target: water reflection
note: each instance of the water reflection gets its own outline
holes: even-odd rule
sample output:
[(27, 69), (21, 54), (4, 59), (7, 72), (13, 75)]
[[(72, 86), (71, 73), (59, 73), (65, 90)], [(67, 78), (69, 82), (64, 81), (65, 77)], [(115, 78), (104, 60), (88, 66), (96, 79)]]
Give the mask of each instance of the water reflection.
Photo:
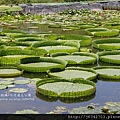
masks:
[(36, 97), (44, 101), (51, 102), (57, 102), (55, 101), (59, 100), (64, 103), (71, 104), (69, 103), (74, 103), (85, 102), (90, 100), (94, 98), (95, 97), (95, 93), (89, 96), (82, 97), (76, 98), (63, 98), (53, 97), (49, 97), (39, 93), (36, 91)]

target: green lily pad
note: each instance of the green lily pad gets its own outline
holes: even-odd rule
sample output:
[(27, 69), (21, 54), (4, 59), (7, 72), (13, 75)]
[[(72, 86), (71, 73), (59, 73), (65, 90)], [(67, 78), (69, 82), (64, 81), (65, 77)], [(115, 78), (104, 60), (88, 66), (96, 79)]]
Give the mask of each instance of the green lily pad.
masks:
[(120, 67), (114, 66), (109, 66), (111, 67), (105, 66), (104, 67), (100, 66), (102, 67), (97, 67), (93, 68), (97, 71), (95, 72), (98, 72), (98, 77), (107, 79), (118, 80), (120, 79)]
[(30, 58), (25, 58), (21, 59), (21, 64), (17, 66), (19, 69), (23, 69), (24, 71), (35, 72), (46, 72), (51, 69), (62, 69), (60, 70), (64, 69), (67, 63), (66, 61), (53, 58), (48, 57), (50, 58), (45, 57), (47, 58), (43, 57), (39, 58), (41, 57), (28, 57)]
[(48, 52), (52, 51), (53, 50), (57, 50), (57, 49), (61, 51), (65, 51), (70, 50), (78, 51), (76, 47), (66, 46), (46, 46), (44, 47), (39, 47), (39, 49), (44, 49)]
[(8, 88), (16, 87), (15, 86), (13, 83), (12, 85), (8, 85)]
[(9, 86), (0, 84), (0, 90), (3, 90), (7, 88)]
[(73, 67), (74, 68), (70, 67), (72, 68), (69, 67), (67, 68), (63, 71), (57, 72), (51, 72), (47, 73), (49, 74), (49, 76), (62, 78), (65, 79), (73, 80), (79, 78), (85, 79), (86, 80), (90, 80), (95, 79), (97, 74), (95, 72), (91, 71), (87, 70), (89, 69), (84, 69), (77, 67), (79, 68), (75, 67), (77, 68)]
[(58, 95), (59, 95), (64, 92), (73, 92), (74, 91), (75, 92), (80, 91), (84, 91), (90, 89), (92, 89), (94, 87), (90, 85), (76, 83), (75, 85), (75, 83), (61, 82), (57, 82), (55, 83), (49, 83), (39, 86), (40, 89), (44, 89), (56, 92)]
[(39, 112), (31, 109), (24, 109), (22, 110), (16, 111), (16, 112), (12, 114), (41, 114)]
[(28, 91), (27, 89), (23, 88), (13, 88), (9, 90), (9, 92), (22, 93), (24, 93)]
[(5, 68), (2, 69), (1, 67), (0, 72), (0, 77), (9, 77), (18, 76), (22, 74), (23, 72), (19, 70), (15, 69), (6, 69), (8, 68), (4, 69)]
[(34, 79), (29, 79), (31, 80), (30, 84), (36, 84), (36, 82), (41, 80), (43, 79), (37, 78), (32, 78)]
[(16, 79), (12, 78), (5, 78), (2, 80), (9, 81), (14, 81)]
[[(92, 53), (91, 53), (78, 52), (74, 53), (71, 55), (57, 55), (59, 56), (55, 55), (57, 56), (54, 58), (66, 60), (68, 63), (69, 64), (92, 64), (96, 62), (97, 60), (97, 56), (96, 56)], [(59, 53), (55, 53), (57, 54)]]
[(30, 82), (30, 80), (18, 80), (14, 81), (14, 84), (29, 84)]
[(12, 81), (0, 81), (0, 84), (3, 85), (10, 85), (15, 83)]
[(37, 82), (36, 84), (37, 88), (36, 90), (40, 93), (47, 96), (55, 97), (68, 98), (72, 98), (86, 96), (93, 94), (95, 91), (95, 84), (93, 82), (84, 80), (78, 80), (73, 82), (63, 79), (45, 79), (47, 80), (42, 80)]

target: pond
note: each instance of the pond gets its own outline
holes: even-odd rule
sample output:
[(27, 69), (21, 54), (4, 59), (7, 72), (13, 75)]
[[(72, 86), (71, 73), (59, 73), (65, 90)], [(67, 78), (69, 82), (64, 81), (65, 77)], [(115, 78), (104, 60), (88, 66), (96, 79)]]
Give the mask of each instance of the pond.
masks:
[[(100, 106), (104, 106), (105, 102), (119, 102), (120, 100), (119, 98), (120, 94), (120, 83), (119, 81), (107, 80), (98, 79), (94, 81), (96, 84), (96, 90), (95, 94), (92, 95), (87, 97), (71, 100), (65, 100), (53, 99), (49, 97), (46, 97), (40, 94), (36, 91), (36, 86), (37, 85), (28, 83), (29, 84), (15, 84), (15, 86), (12, 86), (7, 89), (3, 90), (0, 90), (0, 104), (1, 108), (0, 110), (0, 114), (11, 114), (15, 113), (15, 111), (26, 109), (31, 109), (39, 112), (40, 113), (45, 114), (56, 109), (57, 106), (64, 106), (68, 109), (78, 108), (78, 107), (82, 106), (86, 106), (92, 103), (98, 104)], [(83, 29), (71, 31), (62, 31), (62, 28), (49, 28), (48, 25), (42, 25), (38, 23), (24, 22), (22, 23), (12, 23), (13, 25), (20, 26), (20, 29), (24, 31), (28, 33), (47, 33), (52, 31), (52, 33), (59, 34), (68, 34), (85, 35), (85, 31)], [(13, 81), (24, 80), (28, 80), (38, 78), (42, 79), (45, 78), (49, 78), (47, 74), (45, 73), (34, 73), (24, 72), (21, 76), (13, 78), (15, 80)], [(80, 65), (80, 66), (88, 68), (99, 66), (110, 66), (110, 64), (99, 62), (95, 63), (97, 64), (91, 65)], [(24, 88), (28, 90), (28, 91), (23, 93), (19, 93), (9, 92), (11, 91), (9, 90), (13, 88)], [(93, 53), (95, 53), (99, 51), (91, 46), (86, 47), (89, 48), (92, 50)], [(2, 29), (6, 29), (6, 27), (2, 27)], [(5, 78), (0, 78), (1, 80)], [(19, 29), (15, 29), (18, 30), (20, 30)]]

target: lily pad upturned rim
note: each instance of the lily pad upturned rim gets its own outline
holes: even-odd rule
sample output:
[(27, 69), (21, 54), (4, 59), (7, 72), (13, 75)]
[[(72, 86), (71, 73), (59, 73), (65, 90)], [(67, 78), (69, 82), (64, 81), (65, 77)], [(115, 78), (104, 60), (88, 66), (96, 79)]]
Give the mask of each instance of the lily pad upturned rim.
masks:
[(120, 69), (120, 66), (96, 66), (98, 67), (93, 67), (93, 68), (98, 74), (98, 78), (102, 78), (104, 81), (104, 79), (107, 80), (113, 80), (111, 81), (116, 80), (120, 80), (120, 75), (116, 76), (118, 75), (108, 75), (103, 73), (103, 74), (98, 73), (97, 70), (102, 69)]
[[(119, 50), (120, 48), (120, 46), (118, 49), (118, 46), (113, 45), (115, 46), (111, 46), (112, 43), (117, 43), (115, 44), (120, 43), (120, 38), (115, 37), (117, 38), (113, 37), (115, 38), (113, 38), (105, 38), (97, 39), (93, 41), (92, 40), (93, 46), (93, 47), (98, 49), (105, 50)], [(107, 44), (107, 45), (106, 46), (106, 44)]]
[[(66, 67), (65, 70), (78, 70), (79, 71), (79, 70), (85, 71), (93, 73), (96, 75), (92, 76), (86, 79), (86, 80), (93, 80), (97, 78), (97, 75), (98, 73), (93, 69), (92, 68), (83, 68), (83, 67)], [(52, 75), (52, 73), (57, 73), (57, 71), (55, 71), (51, 69), (51, 70), (49, 70), (47, 72), (50, 77), (55, 77), (55, 78), (58, 78), (61, 79), (62, 77), (59, 76), (54, 76), (54, 75)], [(82, 79), (83, 80), (85, 79), (80, 77), (80, 78), (72, 78), (72, 79), (66, 79), (70, 81), (73, 81), (77, 79)], [(60, 71), (60, 72), (64, 72), (64, 71)], [(59, 72), (59, 71), (58, 72)], [(65, 78), (64, 79), (65, 79)]]
[[(93, 95), (91, 94), (95, 93), (96, 89), (96, 84), (94, 82), (85, 80), (76, 79), (74, 82), (63, 79), (59, 79), (49, 78), (50, 79), (45, 79), (37, 82), (36, 84), (36, 88), (37, 92), (38, 92), (46, 96), (56, 97), (61, 98), (78, 98), (79, 97)], [(54, 82), (59, 82), (57, 83), (61, 82), (65, 83), (63, 82), (73, 83), (74, 85), (74, 83), (78, 84), (82, 83), (81, 84), (91, 85), (92, 87), (92, 88), (86, 91), (80, 91), (72, 92), (74, 91), (70, 92), (62, 92), (59, 96), (56, 92), (49, 90), (43, 89), (38, 86), (40, 86), (44, 84), (51, 83), (56, 83)]]
[(93, 53), (81, 52), (75, 52), (71, 54), (70, 54), (66, 52), (57, 52), (59, 53), (54, 53), (50, 55), (53, 57), (57, 57), (66, 56), (70, 56), (68, 55), (73, 56), (85, 56), (83, 57), (87, 56), (86, 57), (88, 56), (92, 58), (90, 59), (86, 60), (88, 59), (84, 60), (83, 58), (83, 60), (79, 62), (72, 60), (74, 59), (69, 60), (65, 60), (68, 61), (68, 64), (92, 64), (97, 62), (98, 56), (97, 55)]
[[(53, 58), (49, 57), (50, 58), (44, 57), (27, 57), (29, 58), (25, 58), (21, 59), (20, 64), (19, 64), (16, 66), (20, 69), (23, 69), (24, 71), (33, 72), (46, 72), (51, 69), (62, 70), (66, 67), (67, 63), (66, 61)], [(48, 66), (44, 66), (38, 67), (39, 66), (35, 67), (26, 65), (29, 63), (31, 64), (34, 63), (38, 63), (39, 62), (54, 63), (57, 65), (50, 66), (46, 67)]]
[(120, 55), (120, 50), (113, 50), (111, 51), (106, 51), (98, 52), (99, 59), (103, 62), (115, 64), (120, 64), (120, 59), (117, 59), (105, 57), (105, 56), (110, 55), (114, 55), (112, 56), (119, 55)]

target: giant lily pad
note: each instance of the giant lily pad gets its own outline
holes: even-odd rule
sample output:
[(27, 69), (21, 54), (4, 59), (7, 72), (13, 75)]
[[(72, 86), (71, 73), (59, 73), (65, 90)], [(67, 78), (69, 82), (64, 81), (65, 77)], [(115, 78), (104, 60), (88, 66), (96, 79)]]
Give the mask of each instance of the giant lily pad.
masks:
[(87, 33), (87, 34), (92, 35), (98, 37), (107, 37), (105, 36), (109, 37), (112, 37), (120, 35), (119, 34), (119, 30), (118, 29), (114, 29), (100, 28), (89, 28), (85, 30)]
[(98, 53), (100, 60), (107, 63), (120, 64), (120, 51), (118, 50), (114, 50), (116, 51), (106, 51), (100, 52)]
[(54, 57), (58, 59), (62, 59), (67, 61), (69, 65), (70, 64), (92, 64), (96, 62), (97, 60), (97, 55), (96, 55), (92, 53), (77, 52), (75, 53), (73, 53), (70, 55), (66, 53), (55, 53), (50, 56)]
[(24, 71), (35, 72), (47, 72), (47, 70), (54, 69), (59, 69), (63, 70), (67, 64), (67, 62), (66, 61), (53, 58), (49, 58), (41, 57), (42, 58), (36, 57), (28, 57), (30, 58), (25, 58), (21, 59), (21, 64), (20, 64), (16, 66), (20, 69), (26, 70)]
[(62, 52), (67, 52), (71, 53), (74, 52), (78, 52), (79, 50), (80, 44), (77, 42), (66, 42), (62, 41), (64, 42), (56, 41), (42, 41), (44, 42), (40, 42), (34, 43), (32, 47), (34, 48), (32, 49), (37, 49), (38, 51), (45, 50), (47, 54), (48, 53), (51, 54), (51, 53)]
[(36, 84), (36, 88), (37, 86), (36, 90), (40, 93), (47, 96), (57, 97), (61, 97), (72, 98), (86, 96), (90, 95), (94, 93), (96, 88), (95, 89), (95, 84), (93, 82), (84, 80), (79, 80), (79, 81), (77, 80), (73, 82), (75, 83), (66, 80), (64, 79), (47, 79), (49, 80), (44, 80), (38, 81)]
[(17, 69), (13, 68), (14, 69), (10, 68), (0, 68), (0, 77), (9, 77), (18, 76), (22, 74), (24, 72)]
[(114, 66), (100, 66), (102, 67), (97, 67), (93, 68), (97, 71), (95, 72), (98, 72), (98, 77), (106, 79), (119, 80), (120, 78), (120, 67)]
[(96, 72), (94, 70), (85, 68), (73, 67), (69, 67), (67, 68), (63, 71), (57, 72), (48, 72), (49, 76), (55, 77), (62, 78), (70, 80), (73, 80), (79, 78), (87, 80), (92, 80), (96, 78), (97, 76)]
[(96, 48), (98, 48), (102, 50), (119, 50), (120, 48), (120, 38), (104, 38), (102, 39), (98, 39), (93, 41), (93, 46)]

